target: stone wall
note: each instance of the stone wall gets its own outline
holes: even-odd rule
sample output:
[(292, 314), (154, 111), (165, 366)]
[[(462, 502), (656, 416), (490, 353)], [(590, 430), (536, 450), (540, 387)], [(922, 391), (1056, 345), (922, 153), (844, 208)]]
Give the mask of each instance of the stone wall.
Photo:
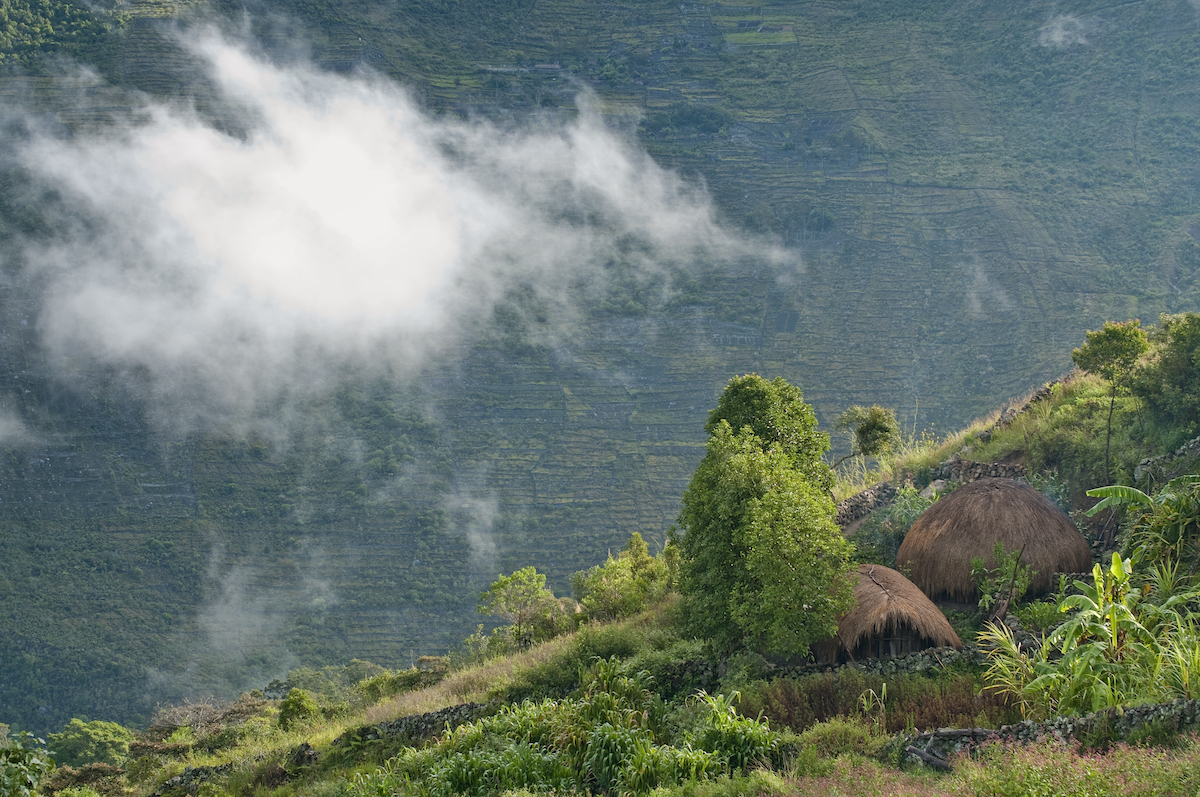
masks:
[(476, 703), (465, 703), (418, 715), (410, 715), (374, 725), (364, 726), (348, 732), (334, 741), (333, 746), (362, 744), (377, 740), (397, 741), (403, 744), (415, 745), (433, 738), (448, 727), (452, 729), (464, 724), (475, 721), (494, 712), (496, 705)]
[(1027, 468), (1021, 463), (989, 463), (966, 460), (952, 459), (944, 462), (934, 469), (932, 474), (934, 479), (942, 479), (946, 481), (964, 484), (985, 478), (996, 478), (1025, 479), (1027, 475)]
[(985, 664), (987, 657), (986, 652), (973, 645), (967, 645), (961, 650), (952, 647), (932, 648), (916, 652), (900, 657), (884, 659), (872, 659), (835, 665), (811, 663), (778, 668), (777, 675), (795, 678), (822, 672), (831, 672), (845, 668), (854, 669), (864, 673), (888, 677), (900, 674), (910, 674), (919, 673), (936, 668), (944, 668), (960, 661), (975, 664)]
[(889, 748), (906, 750), (912, 758), (944, 769), (952, 755), (970, 752), (979, 745), (987, 743), (1024, 744), (1050, 738), (1062, 744), (1077, 744), (1084, 747), (1103, 747), (1116, 742), (1133, 742), (1160, 734), (1168, 735), (1200, 730), (1200, 700), (1179, 699), (1170, 703), (1107, 709), (1083, 715), (1061, 716), (1038, 724), (1029, 720), (995, 729), (978, 728), (960, 729), (945, 728), (918, 734), (900, 734)]
[(837, 505), (836, 523), (840, 526), (845, 526), (870, 514), (877, 508), (890, 504), (896, 495), (897, 489), (889, 482), (881, 482), (843, 501)]
[(1134, 482), (1140, 484), (1148, 481), (1152, 488), (1162, 485), (1174, 478), (1184, 475), (1195, 470), (1196, 460), (1200, 458), (1200, 436), (1187, 442), (1173, 452), (1152, 458), (1143, 459), (1136, 467), (1134, 473)]

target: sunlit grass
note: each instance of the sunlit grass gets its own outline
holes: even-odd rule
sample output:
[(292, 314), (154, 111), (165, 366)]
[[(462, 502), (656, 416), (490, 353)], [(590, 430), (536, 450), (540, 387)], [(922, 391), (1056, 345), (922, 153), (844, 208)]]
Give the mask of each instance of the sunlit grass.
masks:
[(962, 429), (941, 437), (929, 429), (918, 434), (906, 433), (891, 452), (870, 462), (862, 457), (854, 457), (844, 462), (835, 472), (836, 481), (833, 489), (835, 500), (840, 501), (883, 481), (903, 482), (935, 467), (963, 448), (967, 440), (971, 435), (992, 425), (1000, 414), (997, 412), (976, 421)]
[[(995, 462), (1018, 455), (1024, 460), (1031, 442), (1054, 437), (1058, 426), (1065, 426), (1095, 438), (1095, 428), (1081, 428), (1074, 417), (1066, 418), (1060, 409), (1064, 407), (1092, 403), (1106, 411), (1105, 387), (1100, 377), (1075, 372), (1070, 379), (1056, 387), (1048, 399), (1035, 403), (1002, 428), (996, 429), (989, 442), (978, 442), (979, 433), (994, 427), (1003, 410), (998, 409), (951, 433), (940, 435), (931, 430), (904, 429), (900, 442), (887, 455), (868, 461), (862, 457), (853, 457), (837, 468), (834, 490), (835, 500), (840, 501), (883, 481), (902, 483), (928, 472), (957, 453), (962, 453), (962, 458), (985, 462)], [(1036, 391), (1010, 400), (1004, 406), (1022, 408), (1028, 403)], [(1091, 456), (1088, 463), (1077, 463), (1081, 467), (1091, 467)], [(1103, 450), (1103, 435), (1101, 431), (1099, 447)]]

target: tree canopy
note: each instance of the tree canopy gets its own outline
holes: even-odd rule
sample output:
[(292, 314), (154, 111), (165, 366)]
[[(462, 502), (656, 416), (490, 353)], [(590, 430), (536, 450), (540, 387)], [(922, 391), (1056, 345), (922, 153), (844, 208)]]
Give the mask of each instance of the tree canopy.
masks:
[[(834, 523), (834, 505), (828, 491), (829, 469), (820, 459), (828, 448), (828, 437), (815, 431), (815, 419), (798, 389), (780, 379), (770, 382), (752, 375), (731, 380), (706, 428), (710, 434), (706, 454), (684, 494), (680, 517), (680, 588), (684, 623), (695, 633), (728, 648), (743, 643), (786, 655), (806, 655), (812, 642), (835, 633), (837, 616), (851, 606), (850, 564), (852, 548)], [(741, 424), (735, 431), (730, 418)]]
[(572, 579), (573, 591), (590, 618), (609, 620), (632, 615), (644, 609), (649, 603), (661, 599), (671, 584), (670, 568), (666, 556), (655, 557), (650, 555), (647, 544), (639, 533), (634, 532), (624, 548), (615, 558), (610, 555), (604, 564), (576, 573)]
[(1161, 315), (1158, 328), (1152, 331), (1153, 351), (1136, 373), (1131, 386), (1134, 393), (1145, 401), (1152, 412), (1161, 420), (1177, 425), (1191, 435), (1200, 430), (1200, 322), (1200, 315), (1192, 312), (1174, 315)]
[(73, 717), (60, 733), (50, 733), (49, 739), (58, 763), (77, 767), (89, 763), (104, 763), (116, 766), (123, 766), (129, 758), (129, 743), (135, 739), (135, 732), (116, 723), (107, 721), (86, 721)]
[(519, 644), (527, 644), (537, 639), (553, 636), (563, 618), (563, 611), (558, 601), (546, 585), (546, 576), (530, 565), (507, 576), (502, 575), (481, 595), (478, 609), (482, 613), (497, 616), (511, 623), (513, 639)]
[(790, 458), (794, 467), (799, 470), (819, 489), (830, 490), (833, 484), (832, 471), (822, 459), (830, 444), (829, 436), (817, 430), (817, 420), (810, 406), (804, 401), (801, 389), (778, 377), (769, 381), (755, 374), (732, 378), (718, 400), (718, 406), (711, 412), (704, 428), (711, 436), (723, 420), (738, 434), (748, 426), (763, 449), (773, 447)]
[(834, 466), (853, 456), (878, 456), (887, 453), (900, 438), (900, 428), (893, 410), (877, 405), (866, 407), (855, 405), (850, 407), (840, 415), (834, 427), (839, 430), (852, 430), (852, 451), (837, 461)]

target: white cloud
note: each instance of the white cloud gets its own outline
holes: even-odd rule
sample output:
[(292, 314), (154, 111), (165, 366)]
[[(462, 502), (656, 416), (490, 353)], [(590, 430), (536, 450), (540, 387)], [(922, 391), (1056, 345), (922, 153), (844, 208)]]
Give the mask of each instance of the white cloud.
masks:
[(340, 364), (384, 361), (393, 368), (413, 365), (488, 316), (495, 301), (516, 282), (530, 283), (548, 305), (569, 313), (572, 292), (602, 279), (605, 264), (620, 257), (647, 274), (696, 258), (777, 257), (777, 252), (729, 236), (715, 221), (709, 199), (608, 130), (583, 99), (577, 119), (506, 129), (484, 122), (435, 119), (419, 110), (401, 88), (375, 76), (340, 77), (301, 67), (280, 68), (208, 34), (195, 47), (244, 134), (229, 133), (193, 111), (151, 102), (127, 129), (66, 139), (42, 136), (22, 146), (20, 157), (31, 171), (75, 202), (84, 222), (25, 255), (49, 282), (39, 326), (59, 362), (98, 361), (137, 373), (161, 412), (172, 414), (175, 424), (247, 413), (287, 388), (319, 386)]
[(1063, 48), (1075, 45), (1084, 45), (1088, 44), (1087, 36), (1091, 27), (1086, 21), (1073, 15), (1065, 15), (1059, 14), (1051, 17), (1050, 21), (1039, 30), (1038, 41), (1042, 46), (1056, 48)]

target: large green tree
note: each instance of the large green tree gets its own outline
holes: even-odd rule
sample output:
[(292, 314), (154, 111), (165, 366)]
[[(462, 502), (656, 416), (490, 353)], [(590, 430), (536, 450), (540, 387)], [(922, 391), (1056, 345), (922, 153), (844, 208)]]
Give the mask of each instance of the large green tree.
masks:
[(88, 721), (73, 717), (60, 733), (50, 733), (49, 739), (58, 763), (77, 767), (90, 763), (103, 763), (121, 767), (129, 760), (129, 744), (136, 738), (133, 731), (114, 722), (97, 720)]
[[(835, 632), (837, 617), (852, 604), (848, 575), (852, 550), (834, 522), (834, 505), (828, 491), (829, 469), (820, 459), (828, 447), (828, 438), (815, 430), (815, 422), (798, 389), (780, 380), (769, 382), (753, 375), (733, 380), (710, 418), (707, 451), (684, 495), (679, 523), (681, 611), (688, 630), (727, 649), (743, 644), (789, 655), (806, 655), (812, 643)], [(757, 416), (745, 409), (756, 405), (763, 411)], [(736, 431), (729, 418), (742, 423)]]
[(769, 381), (755, 374), (732, 378), (719, 398), (717, 407), (711, 411), (705, 427), (707, 433), (712, 436), (721, 422), (726, 422), (737, 435), (748, 427), (764, 449), (771, 447), (788, 457), (794, 467), (819, 489), (830, 490), (833, 484), (832, 471), (822, 458), (830, 445), (829, 436), (817, 430), (817, 420), (810, 406), (804, 401), (801, 389), (778, 377)]

